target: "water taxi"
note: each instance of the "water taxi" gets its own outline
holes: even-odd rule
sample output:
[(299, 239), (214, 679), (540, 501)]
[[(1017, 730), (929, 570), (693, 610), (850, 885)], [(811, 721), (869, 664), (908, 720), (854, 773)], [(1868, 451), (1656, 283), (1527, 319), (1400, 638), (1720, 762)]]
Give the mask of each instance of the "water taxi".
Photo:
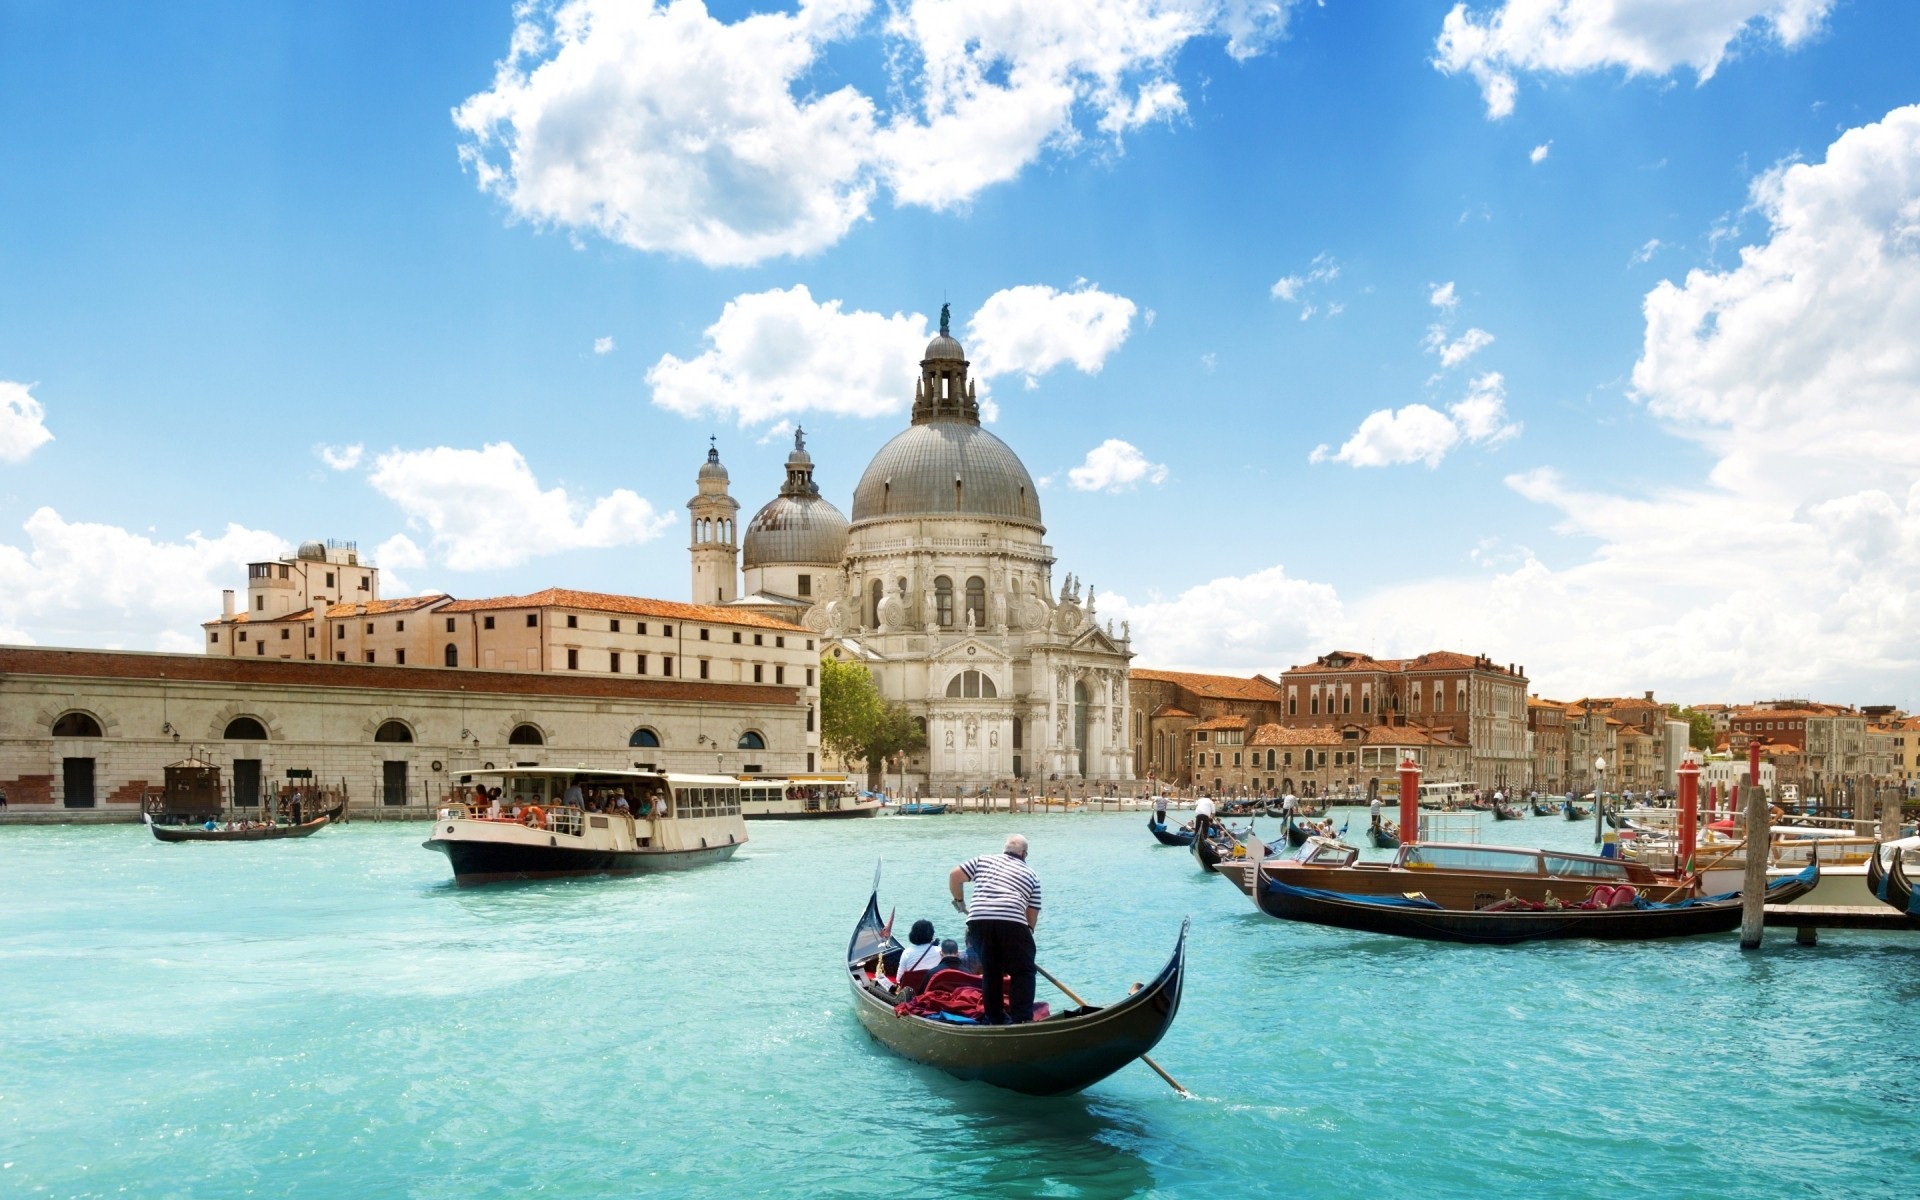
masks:
[(868, 817), (878, 814), (884, 807), (884, 798), (874, 793), (863, 794), (853, 780), (843, 775), (800, 775), (780, 778), (753, 776), (736, 776), (736, 782), (741, 791), (741, 812), (746, 819), (802, 819)]
[(477, 789), (466, 802), (442, 807), (425, 848), (448, 855), (456, 884), (469, 885), (508, 880), (600, 875), (627, 875), (689, 868), (728, 859), (748, 840), (741, 812), (741, 783), (735, 777), (633, 769), (592, 770), (577, 768), (528, 766), (470, 773), (461, 780)]

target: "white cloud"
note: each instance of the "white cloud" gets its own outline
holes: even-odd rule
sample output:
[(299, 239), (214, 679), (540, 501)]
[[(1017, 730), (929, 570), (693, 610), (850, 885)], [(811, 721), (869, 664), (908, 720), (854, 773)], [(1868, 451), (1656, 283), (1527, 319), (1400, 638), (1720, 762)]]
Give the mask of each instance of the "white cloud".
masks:
[(43, 405), (29, 393), (32, 385), (0, 380), (0, 461), (21, 462), (36, 449), (54, 438), (45, 426)]
[[(1281, 277), (1270, 287), (1270, 297), (1281, 301), (1300, 305), (1300, 320), (1308, 320), (1319, 311), (1319, 306), (1307, 298), (1316, 292), (1318, 285), (1331, 283), (1339, 278), (1341, 268), (1331, 254), (1323, 252), (1315, 256), (1304, 272)], [(1344, 309), (1344, 305), (1330, 306), (1329, 315), (1335, 315)]]
[(1243, 577), (1218, 578), (1188, 589), (1172, 599), (1152, 598), (1137, 602), (1115, 593), (1102, 594), (1100, 614), (1130, 623), (1139, 666), (1242, 672), (1302, 661), (1321, 652), (1345, 627), (1343, 608), (1333, 586), (1292, 578), (1278, 565)]
[(315, 452), (330, 469), (343, 472), (353, 470), (362, 462), (364, 454), (364, 445), (356, 443), (347, 446), (337, 447), (325, 444), (319, 444), (314, 447)]
[(1133, 445), (1123, 440), (1109, 438), (1088, 452), (1083, 464), (1067, 471), (1069, 485), (1077, 490), (1092, 492), (1120, 492), (1130, 490), (1143, 480), (1156, 486), (1168, 477), (1168, 468), (1163, 464), (1152, 463)]
[(590, 503), (573, 501), (564, 488), (541, 489), (524, 458), (510, 443), (494, 443), (477, 450), (442, 447), (416, 451), (392, 451), (376, 458), (368, 481), (403, 510), (411, 527), (431, 534), (431, 548), (448, 568), (464, 570), (510, 567), (537, 556), (566, 550), (640, 544), (657, 536), (674, 523), (674, 516), (657, 514), (648, 502), (627, 489), (618, 489)]
[[(634, 248), (684, 255), (710, 265), (737, 265), (821, 251), (866, 217), (883, 183), (897, 203), (948, 209), (1017, 174), (1048, 150), (1070, 154), (1092, 138), (1117, 148), (1125, 133), (1184, 114), (1186, 98), (1172, 70), (1181, 48), (1199, 37), (1223, 37), (1235, 58), (1251, 57), (1283, 33), (1293, 0), (996, 0), (980, 3), (908, 0), (887, 4), (876, 29), (874, 0), (803, 0), (792, 13), (758, 13), (730, 23), (713, 18), (698, 0), (659, 5), (616, 0), (519, 5), (510, 47), (489, 89), (468, 98), (454, 113), (464, 163), (520, 219), (595, 233)], [(886, 107), (851, 85), (820, 91), (828, 51), (882, 69), (890, 78)]]
[(1484, 16), (1457, 2), (1444, 19), (1433, 64), (1444, 73), (1468, 72), (1480, 85), (1490, 119), (1511, 115), (1517, 89), (1517, 72), (1543, 72), (1566, 75), (1617, 67), (1630, 75), (1664, 76), (1685, 64), (1702, 84), (1712, 77), (1737, 40), (1743, 37), (1768, 38), (1789, 50), (1817, 33), (1833, 0), (1713, 0), (1706, 2), (1617, 3), (1610, 0), (1505, 0), (1496, 11)]
[(1549, 141), (1535, 146), (1529, 153), (1529, 159), (1530, 163), (1537, 165), (1544, 161), (1549, 155), (1552, 143), (1550, 139)]
[(616, 348), (615, 339), (610, 336), (594, 338), (593, 347), (594, 355), (605, 355), (613, 352)]
[(1630, 265), (1639, 265), (1649, 262), (1664, 245), (1659, 238), (1652, 238), (1642, 245), (1630, 258)]
[(1434, 468), (1460, 440), (1460, 431), (1451, 418), (1425, 404), (1415, 403), (1396, 410), (1377, 410), (1364, 419), (1354, 434), (1335, 453), (1326, 445), (1319, 445), (1309, 456), (1309, 462), (1343, 462), (1355, 467), (1399, 465), (1421, 461)]
[(66, 521), (51, 507), (40, 507), (23, 523), (27, 546), (0, 545), (0, 639), (30, 643), (196, 651), (203, 648), (198, 624), (221, 614), (221, 589), (239, 587), (248, 562), (271, 559), (289, 552), (288, 543), (275, 535), (230, 524), (215, 538), (192, 532), (179, 542), (160, 541), (111, 525)]
[(1428, 351), (1438, 355), (1442, 369), (1450, 369), (1462, 363), (1495, 340), (1493, 335), (1479, 328), (1470, 328), (1457, 339), (1449, 341), (1445, 329), (1440, 325), (1431, 326), (1423, 343)]
[(1452, 312), (1457, 306), (1459, 302), (1453, 281), (1449, 281), (1444, 284), (1432, 286), (1429, 299), (1430, 304), (1447, 312)]
[(1006, 374), (1021, 374), (1029, 383), (1065, 362), (1087, 374), (1098, 374), (1105, 362), (1126, 340), (1137, 308), (1132, 300), (1083, 284), (1065, 293), (1043, 285), (1021, 285), (993, 293), (970, 320), (967, 328), (974, 371), (985, 381)]
[(424, 567), (427, 562), (426, 554), (413, 540), (402, 533), (397, 533), (382, 542), (374, 552), (373, 563), (384, 570), (393, 569), (403, 570)]
[(1505, 390), (1503, 376), (1496, 372), (1488, 372), (1473, 379), (1469, 384), (1467, 394), (1459, 401), (1449, 406), (1448, 411), (1465, 439), (1478, 444), (1497, 444), (1518, 435), (1522, 426), (1508, 421), (1505, 406)]
[[(684, 416), (713, 415), (734, 419), (742, 426), (816, 411), (845, 416), (874, 417), (902, 411), (911, 403), (919, 362), (932, 335), (926, 316), (846, 311), (839, 300), (815, 301), (803, 284), (792, 288), (737, 296), (705, 332), (706, 350), (689, 360), (667, 353), (647, 373), (654, 403)], [(1067, 292), (1040, 285), (1021, 285), (989, 295), (967, 326), (973, 377), (980, 387), (982, 420), (993, 421), (999, 410), (985, 394), (992, 379), (1017, 374), (1032, 388), (1040, 376), (1067, 362), (1089, 375), (1096, 373), (1127, 338), (1136, 309), (1134, 302), (1084, 283)]]

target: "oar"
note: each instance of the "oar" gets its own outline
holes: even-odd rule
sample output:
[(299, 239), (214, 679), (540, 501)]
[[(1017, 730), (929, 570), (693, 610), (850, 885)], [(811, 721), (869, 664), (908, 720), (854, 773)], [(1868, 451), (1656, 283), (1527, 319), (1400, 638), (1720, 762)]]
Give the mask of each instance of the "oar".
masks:
[[(1165, 1081), (1183, 1098), (1193, 1098), (1192, 1094), (1174, 1079), (1149, 1056), (1142, 1054), (1139, 1058)], [(1084, 1008), (1089, 1006), (1085, 1000), (1080, 997), (1050, 972), (1036, 964), (1036, 971), (1076, 1004)]]

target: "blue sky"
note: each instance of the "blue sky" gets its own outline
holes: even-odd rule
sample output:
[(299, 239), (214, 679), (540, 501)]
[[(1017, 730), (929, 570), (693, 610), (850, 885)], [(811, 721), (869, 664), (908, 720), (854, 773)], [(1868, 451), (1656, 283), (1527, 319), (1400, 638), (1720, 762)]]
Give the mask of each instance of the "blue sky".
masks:
[(1134, 631), (1141, 665), (1269, 673), (1337, 647), (1400, 655), (1444, 646), (1526, 664), (1540, 691), (1559, 696), (1652, 689), (1679, 701), (1795, 694), (1920, 706), (1920, 359), (1919, 5), (1732, 0), (1627, 11), (1572, 0), (1446, 5), (1180, 0), (614, 4), (83, 5), (0, 0), (0, 639), (188, 649), (245, 563), (314, 536), (356, 540), (388, 569), (387, 589), (491, 594), (559, 585), (685, 598), (684, 504), (711, 433), (749, 511), (774, 493), (793, 422), (806, 426), (823, 488), (844, 510), (865, 460), (906, 421), (916, 355), (944, 298), (998, 411), (994, 426), (1043, 482), (1050, 544)]

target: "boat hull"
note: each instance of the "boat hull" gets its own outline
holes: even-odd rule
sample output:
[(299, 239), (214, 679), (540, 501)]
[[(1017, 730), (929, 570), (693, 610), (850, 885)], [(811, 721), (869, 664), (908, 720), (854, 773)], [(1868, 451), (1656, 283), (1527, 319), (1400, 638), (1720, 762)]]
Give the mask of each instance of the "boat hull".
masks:
[(1182, 832), (1170, 830), (1166, 824), (1155, 820), (1150, 817), (1148, 821), (1148, 827), (1160, 844), (1168, 846), (1185, 847), (1192, 845), (1194, 835), (1190, 830)]
[(278, 840), (307, 837), (328, 825), (330, 820), (324, 817), (299, 825), (277, 826), (230, 830), (207, 830), (200, 826), (172, 826), (148, 821), (148, 826), (157, 840), (168, 843), (203, 842), (240, 842)]
[(848, 807), (810, 811), (754, 811), (743, 805), (742, 818), (749, 821), (762, 820), (817, 820), (862, 818), (875, 816), (883, 810), (883, 805), (875, 803), (856, 807)]
[(469, 886), (507, 881), (592, 876), (625, 876), (688, 869), (729, 859), (744, 843), (728, 843), (686, 850), (647, 849), (630, 851), (568, 846), (544, 846), (462, 839), (429, 838), (423, 845), (449, 857), (456, 885)]

